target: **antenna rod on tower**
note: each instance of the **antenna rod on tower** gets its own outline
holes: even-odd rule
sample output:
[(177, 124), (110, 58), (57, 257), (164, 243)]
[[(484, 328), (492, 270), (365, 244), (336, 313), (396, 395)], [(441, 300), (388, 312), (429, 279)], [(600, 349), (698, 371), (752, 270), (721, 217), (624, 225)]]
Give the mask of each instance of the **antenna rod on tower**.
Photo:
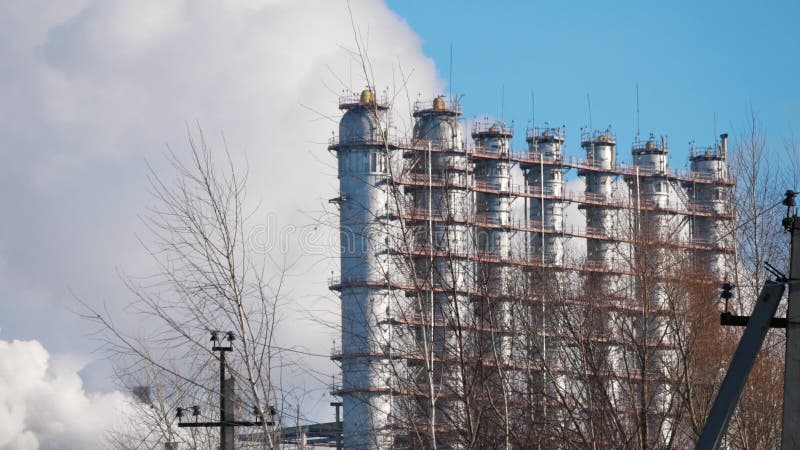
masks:
[(638, 140), (640, 136), (640, 112), (639, 95), (638, 80), (636, 83), (636, 138), (638, 142)]
[(716, 116), (716, 112), (714, 112), (713, 115), (714, 136), (714, 144), (715, 144), (714, 148), (716, 151), (717, 143), (718, 145), (717, 125)]
[(536, 124), (535, 119), (535, 96), (534, 91), (535, 90), (531, 89), (531, 108), (532, 112), (531, 127), (532, 130), (535, 129)]
[(449, 82), (448, 86), (449, 88), (449, 92), (448, 97), (452, 99), (452, 95), (453, 75), (453, 45), (451, 41), (450, 48), (449, 70)]
[(587, 98), (587, 102), (589, 117), (589, 132), (593, 134), (592, 117), (592, 113), (591, 106), (590, 97), (589, 93), (587, 93), (586, 98)]
[(501, 87), (501, 121), (504, 121), (504, 83)]

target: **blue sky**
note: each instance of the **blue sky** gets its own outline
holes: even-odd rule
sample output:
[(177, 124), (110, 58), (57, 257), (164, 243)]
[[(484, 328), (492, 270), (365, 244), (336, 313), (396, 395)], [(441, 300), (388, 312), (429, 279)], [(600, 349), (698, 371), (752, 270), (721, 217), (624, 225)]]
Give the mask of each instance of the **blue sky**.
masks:
[(443, 80), (449, 77), (450, 48), (453, 44), (453, 91), (462, 93), (465, 116), (500, 116), (502, 104), (505, 120), (515, 120), (516, 148), (521, 147), (523, 132), (531, 116), (531, 89), (535, 91), (536, 121), (567, 126), (567, 153), (580, 154), (578, 143), (580, 127), (588, 124), (587, 92), (591, 97), (593, 128), (603, 128), (610, 123), (618, 136), (621, 159), (629, 158), (629, 146), (635, 133), (636, 82), (639, 86), (641, 131), (669, 135), (673, 166), (683, 167), (688, 140), (693, 139), (700, 145), (710, 145), (714, 137), (714, 115), (718, 133), (739, 130), (750, 105), (764, 124), (774, 150), (793, 129), (800, 133), (800, 90), (797, 83), (800, 66), (798, 58), (800, 2), (568, 2), (486, 2), (418, 2), (387, 0), (390, 7), (406, 20), (424, 41), (423, 51), (434, 59)]

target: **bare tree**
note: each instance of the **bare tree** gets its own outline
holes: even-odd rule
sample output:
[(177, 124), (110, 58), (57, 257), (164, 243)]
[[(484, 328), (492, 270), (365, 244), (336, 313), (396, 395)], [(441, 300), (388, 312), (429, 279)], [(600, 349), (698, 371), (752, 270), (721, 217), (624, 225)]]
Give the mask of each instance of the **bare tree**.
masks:
[[(746, 119), (737, 136), (731, 167), (737, 178), (737, 185), (733, 200), (737, 215), (735, 227), (732, 231), (737, 247), (735, 280), (738, 285), (737, 298), (730, 307), (741, 314), (748, 314), (766, 277), (762, 267), (765, 261), (779, 267), (788, 262), (788, 244), (780, 223), (782, 211), (778, 207), (787, 187), (793, 186), (796, 179), (796, 161), (791, 159), (786, 163), (770, 150), (766, 131), (756, 112), (751, 108), (747, 110)], [(752, 449), (768, 449), (781, 440), (780, 413), (782, 409), (783, 361), (785, 349), (785, 335), (776, 329), (769, 333), (729, 426), (728, 443), (731, 448)], [(740, 329), (726, 332), (734, 342), (738, 342)], [(783, 145), (787, 155), (792, 153), (792, 140), (788, 139)]]
[[(273, 345), (282, 297), (285, 268), (267, 259), (257, 260), (248, 240), (248, 220), (251, 214), (245, 210), (247, 173), (237, 168), (227, 149), (217, 154), (208, 145), (200, 129), (195, 135), (189, 134), (188, 159), (169, 151), (167, 155), (173, 173), (166, 178), (151, 167), (150, 182), (156, 205), (142, 218), (153, 238), (141, 241), (159, 270), (144, 277), (125, 277), (125, 283), (134, 297), (128, 308), (130, 323), (140, 324), (132, 330), (116, 323), (110, 313), (88, 307), (87, 317), (99, 326), (99, 332), (124, 384), (143, 388), (156, 397), (143, 406), (136, 420), (142, 420), (148, 433), (154, 433), (163, 442), (186, 442), (197, 448), (214, 448), (219, 430), (177, 431), (174, 417), (175, 407), (201, 405), (199, 416), (188, 420), (217, 421), (219, 395), (218, 354), (211, 351), (210, 331), (231, 332), (233, 352), (226, 360), (227, 371), (236, 388), (236, 413), (250, 421), (255, 416), (265, 418), (257, 438), (273, 448), (280, 444), (275, 428), (269, 425), (271, 409), (283, 410), (284, 400), (277, 371), (289, 362), (277, 355)], [(273, 420), (280, 422), (282, 418), (279, 413)]]
[[(737, 247), (737, 281), (740, 287), (737, 293), (740, 299), (754, 299), (764, 280), (762, 266), (764, 261), (776, 261), (786, 255), (785, 247), (779, 238), (780, 222), (779, 214), (766, 214), (767, 210), (773, 208), (780, 200), (784, 191), (781, 181), (785, 178), (780, 165), (768, 151), (766, 133), (754, 110), (749, 110), (744, 125), (739, 133), (732, 160), (732, 170), (738, 180), (734, 197), (734, 206), (737, 213), (736, 239)], [(740, 306), (748, 307), (749, 303)]]

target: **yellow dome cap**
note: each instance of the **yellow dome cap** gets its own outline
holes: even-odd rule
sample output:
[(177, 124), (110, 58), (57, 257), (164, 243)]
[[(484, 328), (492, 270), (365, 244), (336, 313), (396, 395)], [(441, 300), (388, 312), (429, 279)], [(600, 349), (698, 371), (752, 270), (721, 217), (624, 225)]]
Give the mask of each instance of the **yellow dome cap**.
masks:
[(369, 89), (366, 89), (361, 92), (359, 103), (367, 105), (371, 105), (375, 103), (375, 97), (373, 92)]
[(440, 96), (441, 97), (436, 97), (433, 101), (433, 110), (440, 111), (442, 111), (446, 109), (444, 98)]

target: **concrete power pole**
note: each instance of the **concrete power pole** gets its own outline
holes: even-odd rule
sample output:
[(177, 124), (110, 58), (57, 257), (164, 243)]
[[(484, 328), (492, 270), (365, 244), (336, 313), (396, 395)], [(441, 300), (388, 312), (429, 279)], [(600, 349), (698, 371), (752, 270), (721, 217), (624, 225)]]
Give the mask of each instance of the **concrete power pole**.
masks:
[[(263, 417), (259, 414), (259, 409), (254, 407), (253, 414), (257, 416), (255, 421), (239, 421), (234, 419), (235, 387), (235, 380), (226, 377), (226, 362), (225, 353), (233, 350), (232, 344), (235, 338), (232, 331), (224, 333), (224, 338), (219, 335), (223, 332), (211, 331), (212, 351), (220, 352), (219, 361), (219, 408), (220, 420), (216, 422), (202, 422), (198, 420), (200, 416), (200, 406), (192, 406), (191, 411), (195, 421), (191, 422), (184, 421), (184, 411), (189, 412), (189, 408), (177, 407), (178, 427), (182, 428), (187, 427), (220, 428), (220, 439), (219, 450), (234, 450), (235, 440), (235, 427), (260, 427), (264, 425)], [(274, 411), (272, 407), (268, 407), (270, 417), (274, 416)], [(273, 426), (274, 422), (270, 420), (266, 425)], [(229, 342), (226, 346), (222, 343), (225, 339)], [(268, 436), (264, 436), (265, 441)]]
[(787, 190), (786, 197), (783, 203), (787, 206), (787, 216), (783, 221), (783, 226), (791, 235), (791, 253), (789, 277), (789, 288), (787, 314), (785, 367), (782, 426), (782, 450), (800, 449), (800, 286), (798, 282), (800, 278), (800, 220), (797, 216), (795, 198), (795, 192)]

